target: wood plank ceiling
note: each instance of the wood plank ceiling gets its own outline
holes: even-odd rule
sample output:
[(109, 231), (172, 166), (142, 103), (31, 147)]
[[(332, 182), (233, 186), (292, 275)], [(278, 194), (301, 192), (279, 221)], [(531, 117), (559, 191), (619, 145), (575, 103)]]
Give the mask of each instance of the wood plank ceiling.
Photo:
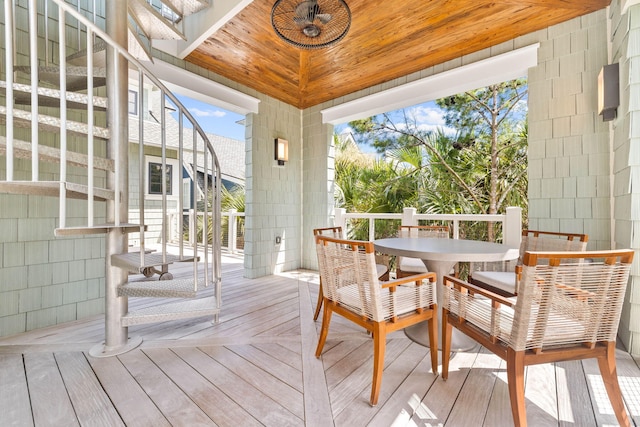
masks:
[(291, 46), (279, 39), (271, 26), (270, 13), (275, 0), (254, 0), (188, 56), (186, 60), (255, 90), (302, 109), (445, 62), (450, 60), (606, 7), (611, 0), (370, 0), (346, 0), (352, 14), (351, 28), (345, 38), (335, 45), (320, 50), (304, 50)]

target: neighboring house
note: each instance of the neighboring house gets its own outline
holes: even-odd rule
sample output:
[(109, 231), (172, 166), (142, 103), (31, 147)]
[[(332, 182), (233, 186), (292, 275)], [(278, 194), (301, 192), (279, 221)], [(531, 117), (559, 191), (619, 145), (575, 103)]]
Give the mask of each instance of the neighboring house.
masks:
[[(144, 163), (141, 176), (140, 171), (141, 165), (134, 161), (130, 162), (129, 215), (132, 222), (138, 221), (140, 190), (145, 196), (145, 213), (147, 217), (151, 216), (153, 220), (147, 220), (148, 229), (145, 233), (145, 243), (150, 244), (159, 243), (162, 230), (162, 210), (159, 204), (162, 192), (161, 170), (162, 156), (161, 143), (162, 133), (160, 93), (148, 90), (144, 99), (149, 101), (143, 107)], [(177, 152), (180, 148), (179, 137), (179, 123), (174, 110), (171, 106), (165, 105), (165, 125), (167, 129), (167, 149), (164, 155), (168, 158), (167, 175), (168, 210), (171, 215), (171, 220), (167, 233), (177, 229), (180, 213), (193, 207), (196, 202), (201, 200), (204, 179), (202, 170), (193, 171), (193, 163), (178, 165)], [(236, 187), (245, 185), (245, 145), (244, 141), (206, 133), (220, 163), (223, 186), (229, 190)], [(130, 86), (129, 94), (130, 159), (138, 159), (137, 153), (139, 149), (139, 107), (137, 103), (139, 98), (136, 86)], [(193, 157), (193, 132), (189, 129), (184, 129), (183, 148), (186, 158)], [(129, 238), (129, 246), (139, 246), (139, 233), (130, 233)], [(197, 183), (196, 190), (197, 199), (193, 201), (194, 175)], [(200, 145), (196, 155), (201, 157), (204, 153)], [(179, 199), (180, 189), (182, 185), (182, 204)], [(140, 178), (144, 179), (143, 184), (139, 182)], [(135, 182), (132, 177), (139, 177)]]

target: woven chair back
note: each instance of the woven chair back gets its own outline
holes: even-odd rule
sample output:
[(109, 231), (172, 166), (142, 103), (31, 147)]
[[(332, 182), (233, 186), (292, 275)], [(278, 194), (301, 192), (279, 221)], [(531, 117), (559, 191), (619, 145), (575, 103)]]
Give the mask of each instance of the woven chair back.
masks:
[(520, 248), (520, 256), (517, 264), (522, 265), (524, 255), (526, 251), (548, 252), (553, 252), (586, 251), (588, 240), (588, 235), (584, 234), (555, 232), (540, 231), (534, 230), (523, 230)]
[(333, 227), (329, 227), (319, 228), (313, 229), (313, 234), (314, 236), (318, 235), (322, 235), (332, 237), (338, 239), (343, 239), (343, 235), (342, 228), (341, 226), (337, 226)]
[(345, 240), (319, 235), (316, 238), (316, 248), (324, 295), (329, 300), (365, 318), (378, 322), (385, 321), (412, 312), (421, 307), (427, 307), (434, 302), (434, 286), (397, 286), (392, 291), (388, 288), (381, 285), (378, 279), (373, 243), (365, 241)]
[(516, 351), (528, 349), (542, 349), (546, 347), (563, 346), (580, 343), (590, 346), (597, 342), (608, 341), (615, 341), (633, 256), (633, 250), (549, 253), (545, 252), (525, 252), (522, 281), (511, 321), (513, 327), (504, 331), (503, 339)]

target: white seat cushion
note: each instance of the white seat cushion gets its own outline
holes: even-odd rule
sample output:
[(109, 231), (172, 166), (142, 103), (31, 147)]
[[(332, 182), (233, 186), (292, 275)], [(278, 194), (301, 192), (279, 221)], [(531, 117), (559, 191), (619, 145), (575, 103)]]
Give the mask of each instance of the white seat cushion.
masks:
[(379, 277), (383, 275), (388, 271), (388, 267), (385, 265), (380, 264), (376, 264), (376, 272), (378, 276)]
[(471, 274), (474, 281), (479, 281), (491, 286), (512, 294), (516, 294), (516, 275), (514, 272), (494, 271), (476, 271)]
[(421, 259), (415, 258), (402, 257), (399, 266), (400, 270), (404, 272), (420, 273), (424, 273), (429, 272)]
[[(352, 284), (340, 287), (337, 291), (338, 302), (343, 305), (347, 306), (352, 311), (376, 321), (388, 320), (394, 316), (398, 316), (415, 311), (417, 307), (427, 308), (434, 300), (433, 286), (430, 284), (424, 284), (418, 288), (414, 286), (397, 286), (395, 292), (391, 292), (386, 288), (381, 288), (379, 298), (379, 307), (374, 307), (375, 302), (371, 300), (369, 284), (365, 283), (361, 293), (358, 285)], [(422, 301), (422, 306), (418, 303)]]

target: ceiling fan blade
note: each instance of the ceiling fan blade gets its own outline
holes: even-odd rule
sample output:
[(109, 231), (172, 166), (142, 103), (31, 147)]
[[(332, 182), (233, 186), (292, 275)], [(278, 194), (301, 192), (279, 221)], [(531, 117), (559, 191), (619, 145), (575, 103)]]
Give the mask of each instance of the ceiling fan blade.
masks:
[(313, 23), (310, 21), (305, 17), (298, 16), (294, 16), (293, 19), (293, 20), (297, 25), (302, 26), (307, 25)]
[(316, 15), (316, 17), (322, 24), (326, 24), (332, 19), (332, 15), (327, 13), (320, 13)]

